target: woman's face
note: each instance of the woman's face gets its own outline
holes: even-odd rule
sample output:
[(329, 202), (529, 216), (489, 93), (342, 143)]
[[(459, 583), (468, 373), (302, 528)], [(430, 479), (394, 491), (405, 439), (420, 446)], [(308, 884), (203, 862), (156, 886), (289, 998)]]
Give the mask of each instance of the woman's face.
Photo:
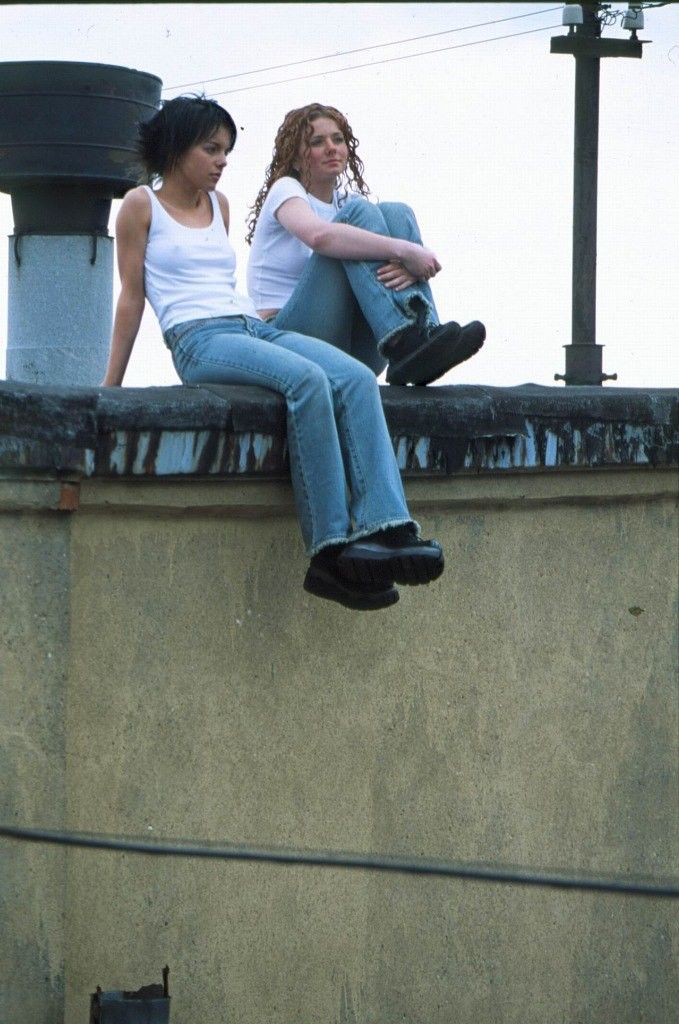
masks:
[(224, 127), (219, 127), (209, 138), (205, 139), (191, 147), (179, 160), (176, 166), (176, 172), (182, 176), (188, 184), (197, 189), (214, 190), (227, 163), (227, 156), (232, 146), (232, 140), (229, 131)]
[(313, 195), (316, 190), (327, 192), (328, 186), (332, 187), (347, 166), (348, 148), (342, 132), (335, 121), (326, 117), (319, 117), (313, 121), (311, 138), (307, 141), (303, 140), (298, 153), (299, 168), (302, 173), (305, 184)]

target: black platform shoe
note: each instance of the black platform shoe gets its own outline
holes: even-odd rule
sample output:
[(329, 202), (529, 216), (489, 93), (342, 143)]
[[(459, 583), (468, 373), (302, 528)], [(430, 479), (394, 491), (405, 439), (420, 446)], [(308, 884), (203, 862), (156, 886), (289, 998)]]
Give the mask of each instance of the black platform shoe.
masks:
[(409, 524), (383, 530), (346, 545), (338, 554), (337, 563), (341, 572), (347, 580), (355, 584), (362, 583), (375, 587), (390, 581), (408, 585), (426, 584), (438, 578), (444, 570), (444, 558), (441, 546), (436, 540), (419, 540), (414, 526)]
[(350, 609), (363, 611), (387, 608), (399, 601), (399, 594), (388, 573), (380, 573), (379, 581), (374, 583), (369, 580), (349, 579), (339, 568), (339, 556), (348, 545), (326, 547), (312, 557), (303, 585), (305, 590), (315, 596), (334, 601)]
[(394, 385), (426, 385), (437, 379), (455, 366), (468, 359), (481, 349), (486, 336), (485, 327), (480, 321), (472, 321), (463, 327), (452, 321), (446, 324), (428, 328), (421, 327), (419, 323), (403, 332), (386, 354), (389, 361), (386, 374), (387, 383)]

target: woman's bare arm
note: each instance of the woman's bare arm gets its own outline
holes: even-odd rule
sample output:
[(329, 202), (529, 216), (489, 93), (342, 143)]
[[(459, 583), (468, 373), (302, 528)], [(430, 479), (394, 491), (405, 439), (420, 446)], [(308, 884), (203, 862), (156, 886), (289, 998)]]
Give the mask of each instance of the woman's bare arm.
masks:
[(103, 386), (121, 386), (138, 331), (145, 305), (144, 280), (144, 257), (150, 223), (150, 205), (148, 195), (141, 189), (134, 189), (126, 195), (117, 217), (115, 229), (118, 267), (121, 283), (121, 292), (117, 303), (107, 370), (102, 382)]
[(283, 202), (276, 212), (276, 218), (282, 226), (316, 252), (339, 259), (378, 260), (402, 264), (410, 275), (417, 280), (432, 278), (442, 267), (433, 251), (410, 241), (382, 235), (347, 224), (328, 222), (317, 216), (302, 198), (292, 197)]

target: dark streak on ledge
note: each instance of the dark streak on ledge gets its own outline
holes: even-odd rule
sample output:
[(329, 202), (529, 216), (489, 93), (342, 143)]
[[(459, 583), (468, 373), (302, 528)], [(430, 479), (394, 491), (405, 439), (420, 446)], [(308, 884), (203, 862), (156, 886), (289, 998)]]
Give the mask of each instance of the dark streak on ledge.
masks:
[[(177, 477), (281, 476), (287, 473), (286, 417), (283, 399), (265, 389), (241, 386), (214, 386), (105, 389), (50, 387), (0, 381), (0, 473), (5, 476), (45, 473), (61, 476), (131, 477), (138, 478)], [(405, 475), (450, 475), (465, 472), (635, 466), (676, 466), (679, 462), (679, 391), (671, 389), (571, 388), (527, 385), (509, 388), (466, 386), (380, 389), (399, 464)]]

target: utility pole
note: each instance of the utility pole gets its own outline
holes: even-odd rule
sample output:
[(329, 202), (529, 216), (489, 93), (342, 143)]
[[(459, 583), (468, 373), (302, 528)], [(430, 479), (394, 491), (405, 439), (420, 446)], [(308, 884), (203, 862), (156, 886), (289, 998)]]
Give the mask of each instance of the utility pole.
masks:
[(596, 343), (597, 194), (600, 70), (600, 57), (642, 57), (642, 43), (637, 39), (635, 29), (631, 39), (601, 40), (601, 15), (610, 5), (597, 2), (567, 5), (564, 9), (564, 23), (570, 26), (568, 35), (551, 38), (550, 53), (572, 54), (575, 58), (574, 188), (573, 193), (572, 303), (572, 320), (571, 343), (565, 346), (565, 374), (555, 374), (555, 380), (564, 380), (567, 385), (601, 385), (604, 380), (617, 379), (617, 374), (604, 374), (602, 367), (602, 346)]

